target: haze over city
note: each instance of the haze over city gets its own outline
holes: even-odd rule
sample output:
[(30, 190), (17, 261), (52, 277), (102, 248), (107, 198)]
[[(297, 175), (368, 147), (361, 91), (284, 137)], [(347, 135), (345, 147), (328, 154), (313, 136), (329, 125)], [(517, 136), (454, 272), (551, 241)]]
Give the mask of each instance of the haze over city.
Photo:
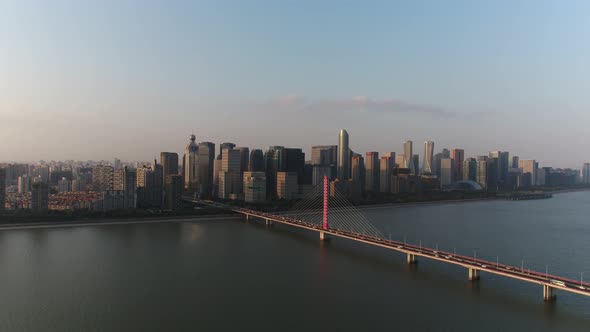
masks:
[(590, 46), (574, 36), (588, 36), (590, 25), (585, 14), (590, 8), (587, 2), (551, 3), (498, 1), (488, 4), (459, 1), (431, 4), (382, 2), (343, 3), (339, 1), (307, 2), (250, 1), (246, 2), (117, 2), (82, 3), (66, 1), (12, 1), (0, 3), (0, 161), (77, 160), (98, 159), (150, 160), (160, 151), (183, 151), (187, 135), (194, 132), (199, 141), (232, 141), (244, 146), (263, 148), (272, 145), (302, 147), (308, 156), (312, 145), (336, 144), (338, 128), (347, 128), (354, 151), (400, 151), (404, 140), (434, 140), (438, 148), (463, 148), (468, 156), (503, 150), (558, 167), (578, 167), (588, 159), (582, 152), (590, 138), (586, 125), (590, 119), (586, 87), (590, 85)]

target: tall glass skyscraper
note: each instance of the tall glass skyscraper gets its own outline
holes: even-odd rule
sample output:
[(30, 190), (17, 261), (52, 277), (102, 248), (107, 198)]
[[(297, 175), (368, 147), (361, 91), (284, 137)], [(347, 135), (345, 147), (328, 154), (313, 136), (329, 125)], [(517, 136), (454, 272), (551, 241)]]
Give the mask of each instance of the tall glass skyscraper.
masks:
[(412, 175), (413, 174), (415, 173), (415, 166), (413, 162), (413, 142), (411, 141), (408, 141), (404, 142), (404, 164), (405, 162), (404, 168), (409, 168)]
[(433, 160), (434, 142), (432, 141), (425, 141), (424, 144), (424, 161), (422, 169), (422, 173), (425, 174), (433, 174)]
[(337, 177), (342, 181), (347, 181), (350, 177), (350, 164), (351, 160), (349, 144), (349, 135), (345, 129), (341, 129), (339, 135), (338, 154)]

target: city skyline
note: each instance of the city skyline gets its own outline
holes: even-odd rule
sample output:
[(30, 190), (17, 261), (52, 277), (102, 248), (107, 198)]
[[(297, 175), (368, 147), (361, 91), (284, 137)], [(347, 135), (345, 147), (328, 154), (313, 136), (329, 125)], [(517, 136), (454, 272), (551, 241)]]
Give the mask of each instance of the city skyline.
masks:
[[(212, 142), (235, 141), (244, 146), (264, 148), (270, 144), (307, 147), (317, 144), (335, 144), (331, 133), (347, 127), (354, 151), (399, 151), (399, 142), (434, 140), (438, 147), (461, 147), (469, 155), (497, 149), (535, 157), (544, 163), (564, 167), (578, 167), (588, 158), (568, 151), (583, 151), (590, 135), (584, 124), (590, 122), (585, 87), (590, 85), (589, 46), (570, 36), (590, 33), (586, 17), (590, 3), (549, 3), (500, 1), (488, 4), (476, 4), (466, 1), (439, 3), (378, 2), (345, 4), (330, 1), (281, 4), (255, 1), (246, 3), (188, 2), (134, 4), (106, 1), (98, 3), (9, 1), (0, 4), (0, 35), (4, 52), (0, 52), (0, 143), (0, 160), (26, 161), (45, 159), (110, 159), (116, 156), (138, 160), (149, 160), (159, 151), (181, 151), (187, 132)], [(560, 19), (561, 24), (545, 24)]]

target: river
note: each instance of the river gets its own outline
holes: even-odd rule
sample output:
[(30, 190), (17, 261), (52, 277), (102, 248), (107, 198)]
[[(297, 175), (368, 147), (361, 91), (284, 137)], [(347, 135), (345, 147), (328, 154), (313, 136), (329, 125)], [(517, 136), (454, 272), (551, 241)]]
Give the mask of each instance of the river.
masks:
[[(558, 291), (556, 303), (543, 303), (541, 287), (484, 273), (478, 282), (468, 282), (466, 269), (423, 259), (415, 266), (407, 266), (404, 255), (340, 239), (321, 243), (315, 233), (279, 225), (268, 228), (260, 223), (246, 222), (239, 218), (216, 218), (191, 221), (55, 228), (0, 230), (0, 331), (207, 331), (211, 330), (242, 331), (475, 331), (590, 331), (590, 298)], [(367, 208), (362, 211), (383, 233), (392, 238), (495, 261), (579, 279), (582, 271), (590, 281), (590, 192), (573, 192), (555, 195), (552, 199), (525, 201), (485, 201), (396, 208), (389, 207)]]

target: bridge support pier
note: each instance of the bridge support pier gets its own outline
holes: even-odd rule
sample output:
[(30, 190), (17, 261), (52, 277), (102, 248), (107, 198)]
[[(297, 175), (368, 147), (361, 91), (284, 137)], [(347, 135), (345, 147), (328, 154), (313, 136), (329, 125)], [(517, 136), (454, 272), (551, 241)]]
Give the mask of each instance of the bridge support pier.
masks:
[(246, 217), (246, 221), (249, 221), (250, 217), (251, 216), (247, 214), (245, 215)]
[(556, 298), (555, 292), (553, 287), (547, 285), (543, 285), (543, 296), (545, 301), (548, 302), (554, 301)]
[(480, 278), (478, 269), (470, 268), (468, 269), (469, 273), (469, 280), (472, 281), (479, 280)]
[(407, 263), (410, 264), (415, 264), (417, 263), (417, 259), (415, 254), (407, 253)]
[(325, 233), (321, 231), (320, 232), (320, 240), (325, 241), (329, 240), (329, 236)]
[(265, 222), (266, 226), (272, 226), (273, 224), (273, 222), (271, 220), (267, 219), (265, 219)]

